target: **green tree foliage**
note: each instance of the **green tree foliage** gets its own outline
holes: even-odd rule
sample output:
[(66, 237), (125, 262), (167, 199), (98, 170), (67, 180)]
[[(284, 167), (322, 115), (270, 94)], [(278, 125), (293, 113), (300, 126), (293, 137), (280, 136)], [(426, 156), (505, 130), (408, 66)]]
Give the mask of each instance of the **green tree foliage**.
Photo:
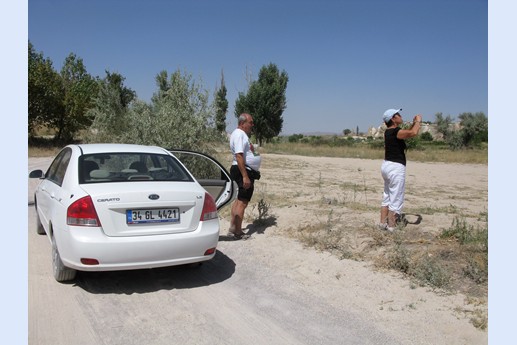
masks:
[(55, 115), (64, 113), (64, 106), (63, 102), (64, 96), (64, 89), (60, 75), (53, 68), (51, 60), (44, 58), (42, 53), (36, 53), (34, 46), (29, 41), (28, 46), (28, 131), (29, 137), (33, 135), (36, 128), (40, 126), (52, 126)]
[(449, 114), (448, 116), (444, 118), (442, 113), (439, 113), (435, 114), (435, 120), (436, 128), (437, 132), (442, 134), (445, 141), (449, 137), (450, 137), (453, 132), (451, 129), (451, 124), (453, 123), (453, 119), (452, 119)]
[[(155, 77), (158, 89), (153, 95), (149, 104), (137, 99), (132, 101), (125, 106), (121, 94), (131, 94), (130, 90), (124, 87), (122, 83), (123, 79), (119, 76), (108, 75), (100, 85), (100, 90), (96, 102), (95, 110), (89, 111), (89, 115), (95, 117), (88, 138), (90, 142), (119, 142), (161, 146), (167, 148), (187, 149), (209, 153), (213, 153), (213, 143), (223, 139), (221, 133), (216, 130), (213, 117), (214, 112), (208, 101), (208, 91), (202, 88), (201, 83), (196, 83), (190, 74), (183, 73), (178, 70), (169, 77), (167, 71), (162, 71)], [(120, 81), (113, 84), (113, 80)]]
[(482, 142), (488, 142), (488, 121), (484, 113), (479, 112), (474, 114), (470, 113), (463, 113), (459, 115), (460, 123), (460, 129), (448, 137), (447, 142), (452, 149), (470, 148), (478, 145)]
[(208, 91), (203, 88), (200, 83), (196, 83), (190, 74), (176, 70), (168, 80), (166, 72), (162, 71), (156, 79), (159, 90), (153, 96), (152, 106), (148, 107), (141, 105), (134, 108), (129, 112), (132, 129), (126, 133), (126, 140), (130, 140), (136, 143), (157, 145), (169, 148), (177, 148), (195, 150), (206, 152), (212, 152), (212, 143), (222, 138), (215, 128), (213, 116), (214, 111), (208, 102)]
[(293, 134), (288, 137), (288, 142), (293, 143), (299, 142), (304, 136), (303, 134)]
[(124, 77), (117, 73), (111, 73), (106, 70), (106, 77), (98, 82), (98, 93), (96, 97), (93, 101), (94, 106), (86, 112), (86, 116), (92, 120), (89, 132), (85, 134), (84, 139), (87, 142), (109, 142), (114, 141), (114, 138), (119, 137), (129, 128), (130, 124), (127, 119), (127, 114), (130, 104), (136, 97), (136, 92), (124, 86)]
[(420, 133), (420, 137), (422, 141), (429, 141), (427, 142), (433, 141), (433, 137), (431, 133), (429, 132), (425, 132), (421, 134)]
[(216, 113), (215, 117), (216, 127), (218, 131), (222, 132), (226, 132), (226, 116), (228, 109), (228, 102), (226, 98), (227, 91), (224, 80), (224, 75), (221, 70), (221, 87), (216, 87), (215, 96), (215, 113)]
[(97, 82), (93, 77), (88, 74), (81, 58), (77, 58), (75, 54), (71, 53), (65, 60), (64, 64), (61, 71), (61, 76), (64, 87), (64, 112), (57, 114), (53, 121), (53, 125), (58, 131), (56, 138), (58, 141), (69, 142), (73, 140), (78, 131), (89, 127), (91, 123), (91, 119), (86, 116), (87, 111), (93, 106), (93, 100), (97, 95)]
[(153, 103), (158, 101), (160, 97), (164, 94), (169, 90), (171, 86), (169, 81), (168, 79), (168, 75), (167, 71), (163, 70), (158, 73), (158, 74), (155, 79), (157, 84), (158, 90), (152, 97), (152, 101)]
[(105, 81), (108, 87), (112, 89), (117, 90), (119, 94), (121, 106), (126, 109), (129, 105), (137, 96), (135, 91), (125, 86), (124, 87), (124, 82), (125, 78), (118, 73), (110, 73), (109, 71), (105, 71), (106, 74)]
[(346, 136), (350, 135), (352, 131), (349, 129), (344, 129), (343, 132), (344, 136)]
[(235, 116), (237, 117), (242, 113), (248, 113), (252, 115), (254, 120), (254, 133), (260, 145), (262, 145), (263, 141), (268, 141), (279, 134), (282, 129), (283, 121), (282, 114), (286, 107), (286, 97), (285, 93), (287, 88), (288, 76), (285, 71), (280, 72), (278, 68), (275, 64), (271, 63), (261, 68), (257, 81), (252, 81), (249, 86), (247, 94), (240, 92), (235, 104)]

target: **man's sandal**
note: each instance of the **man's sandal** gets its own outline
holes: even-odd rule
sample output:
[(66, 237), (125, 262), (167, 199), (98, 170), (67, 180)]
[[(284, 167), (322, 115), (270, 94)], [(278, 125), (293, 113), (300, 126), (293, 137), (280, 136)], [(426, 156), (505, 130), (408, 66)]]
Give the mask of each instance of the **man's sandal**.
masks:
[(237, 233), (236, 233), (229, 231), (228, 235), (229, 237), (233, 237), (236, 240), (246, 240), (250, 238), (252, 236), (244, 233), (245, 232)]

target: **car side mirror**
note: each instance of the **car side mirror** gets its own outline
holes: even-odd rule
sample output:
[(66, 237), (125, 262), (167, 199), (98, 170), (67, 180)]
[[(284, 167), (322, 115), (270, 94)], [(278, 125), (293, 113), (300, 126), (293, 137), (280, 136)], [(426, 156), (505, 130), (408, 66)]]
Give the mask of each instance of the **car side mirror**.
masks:
[(44, 174), (42, 170), (38, 169), (38, 170), (31, 171), (29, 174), (29, 178), (40, 178), (44, 177)]

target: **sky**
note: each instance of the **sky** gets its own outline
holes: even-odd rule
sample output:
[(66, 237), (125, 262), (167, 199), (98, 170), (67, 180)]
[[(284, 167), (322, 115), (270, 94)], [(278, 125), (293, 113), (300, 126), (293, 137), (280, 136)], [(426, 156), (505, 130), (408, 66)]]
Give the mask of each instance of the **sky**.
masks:
[(125, 85), (135, 91), (139, 99), (149, 102), (157, 88), (155, 77), (163, 69), (170, 74), (178, 70), (191, 74), (212, 96), (223, 75), (228, 92), (227, 132), (236, 127), (234, 105), (239, 92), (247, 92), (248, 80), (257, 80), (260, 68), (272, 63), (288, 74), (287, 99), (282, 134), (315, 133), (342, 133), (344, 129), (363, 132), (381, 125), (383, 112), (389, 108), (402, 108), (403, 119), (410, 122), (415, 114), (421, 114), (424, 121), (434, 121), (437, 112), (455, 119), (463, 112), (482, 112), (488, 115), (488, 0), (285, 0), (226, 0), (182, 0), (28, 0), (28, 38), (36, 50), (52, 61), (55, 69), (60, 70), (66, 57), (71, 53), (82, 59), (89, 74), (103, 78), (106, 70), (119, 73), (125, 78)]

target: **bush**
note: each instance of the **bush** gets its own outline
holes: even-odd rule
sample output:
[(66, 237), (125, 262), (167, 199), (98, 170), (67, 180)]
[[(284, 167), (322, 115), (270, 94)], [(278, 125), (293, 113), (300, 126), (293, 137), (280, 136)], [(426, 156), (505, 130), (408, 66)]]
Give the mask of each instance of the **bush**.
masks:
[(451, 134), (446, 140), (452, 150), (456, 150), (466, 148), (480, 147), (482, 142), (488, 142), (488, 121), (483, 112), (474, 114), (470, 113), (463, 113), (459, 115), (461, 129)]
[(429, 132), (425, 132), (421, 134), (420, 137), (422, 141), (433, 141), (433, 137), (431, 133)]
[(288, 137), (288, 142), (295, 143), (293, 142), (298, 142), (305, 136), (302, 134), (295, 134)]
[(438, 260), (426, 254), (423, 258), (413, 269), (411, 273), (419, 282), (430, 285), (430, 286), (440, 288), (447, 288), (449, 285), (451, 280), (451, 276), (449, 272), (438, 262)]
[(384, 140), (382, 139), (375, 139), (371, 141), (368, 141), (368, 146), (373, 149), (384, 149)]
[(477, 283), (482, 283), (488, 280), (488, 227), (478, 228), (468, 224), (467, 223), (464, 218), (455, 217), (450, 228), (442, 230), (440, 238), (455, 238), (465, 249), (468, 254), (466, 266), (463, 269), (463, 274)]

